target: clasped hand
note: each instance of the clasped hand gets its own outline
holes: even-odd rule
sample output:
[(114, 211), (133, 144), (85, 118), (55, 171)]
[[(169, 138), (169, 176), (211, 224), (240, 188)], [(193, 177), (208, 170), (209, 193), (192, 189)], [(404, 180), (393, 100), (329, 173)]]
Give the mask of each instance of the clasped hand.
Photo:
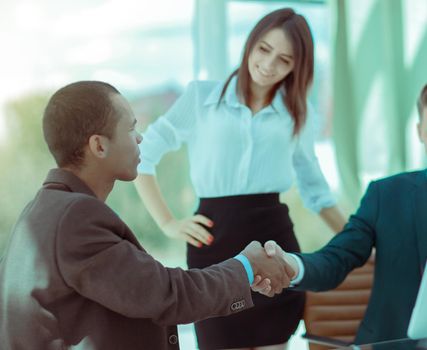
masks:
[(288, 288), (292, 279), (298, 273), (298, 268), (294, 260), (287, 255), (274, 241), (267, 241), (263, 248), (258, 241), (253, 241), (241, 252), (250, 260), (255, 278), (251, 287), (253, 291), (258, 292), (264, 295), (271, 297), (276, 294), (280, 294), (284, 288)]
[[(254, 291), (270, 297), (281, 293), (284, 288), (288, 288), (291, 280), (298, 272), (298, 268), (294, 260), (273, 241), (267, 241), (263, 248), (258, 241), (253, 241), (241, 252), (250, 260), (254, 275), (254, 281), (250, 288)], [(210, 245), (213, 241), (214, 237), (205, 229), (213, 226), (214, 222), (205, 216), (199, 214), (188, 218), (180, 220), (172, 219), (161, 226), (165, 234), (172, 238), (183, 239), (193, 246), (201, 248), (202, 244)]]

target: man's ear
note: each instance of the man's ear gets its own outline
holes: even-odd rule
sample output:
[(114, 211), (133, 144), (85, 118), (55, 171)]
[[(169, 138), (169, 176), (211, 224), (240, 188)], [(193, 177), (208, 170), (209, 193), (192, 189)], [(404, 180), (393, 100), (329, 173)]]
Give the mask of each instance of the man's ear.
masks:
[(94, 135), (90, 136), (88, 145), (90, 151), (95, 157), (100, 158), (105, 158), (108, 154), (109, 145), (109, 141), (107, 137), (100, 135)]

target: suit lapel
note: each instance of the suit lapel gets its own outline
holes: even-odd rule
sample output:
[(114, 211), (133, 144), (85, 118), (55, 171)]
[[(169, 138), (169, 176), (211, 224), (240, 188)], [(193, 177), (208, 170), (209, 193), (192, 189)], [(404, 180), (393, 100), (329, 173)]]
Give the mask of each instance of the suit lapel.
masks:
[(416, 187), (414, 193), (415, 201), (415, 222), (417, 238), (418, 248), (420, 263), (421, 268), (424, 268), (427, 258), (427, 176), (424, 171), (417, 174), (418, 176), (417, 182), (418, 186)]

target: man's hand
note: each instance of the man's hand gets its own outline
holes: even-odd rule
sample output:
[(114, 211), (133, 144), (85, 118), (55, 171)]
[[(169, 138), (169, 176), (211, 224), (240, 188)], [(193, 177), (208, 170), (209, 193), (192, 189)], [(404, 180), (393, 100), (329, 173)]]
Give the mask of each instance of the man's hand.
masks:
[(290, 268), (289, 272), (289, 276), (291, 280), (295, 278), (299, 273), (299, 268), (297, 263), (294, 257), (288, 253), (287, 253), (274, 241), (270, 240), (265, 243), (264, 248), (268, 256), (273, 257), (275, 256), (280, 257), (288, 264)]
[[(290, 275), (292, 276), (294, 272), (283, 258), (279, 255), (273, 254), (271, 257), (267, 255), (266, 251), (259, 242), (253, 241), (240, 253), (244, 255), (248, 258), (251, 264), (254, 275), (256, 278), (253, 285), (253, 290), (259, 291), (268, 296), (281, 293), (283, 289), (288, 287), (290, 283)], [(263, 283), (262, 285), (258, 286), (259, 283)], [(270, 286), (268, 286), (268, 281), (270, 282)], [(261, 276), (262, 280), (258, 281)], [(260, 281), (255, 285), (254, 283)]]
[(251, 286), (252, 291), (257, 292), (266, 296), (270, 297), (274, 296), (274, 292), (272, 292), (271, 282), (268, 278), (264, 279), (259, 275), (256, 275), (253, 282)]

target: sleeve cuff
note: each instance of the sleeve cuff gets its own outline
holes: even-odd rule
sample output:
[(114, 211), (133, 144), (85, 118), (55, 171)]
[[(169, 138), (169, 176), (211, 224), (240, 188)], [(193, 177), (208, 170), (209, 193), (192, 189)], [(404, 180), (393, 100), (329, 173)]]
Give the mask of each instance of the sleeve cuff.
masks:
[(249, 260), (246, 256), (242, 254), (239, 254), (234, 257), (234, 258), (239, 261), (241, 262), (244, 267), (247, 274), (248, 279), (249, 281), (249, 283), (251, 286), (254, 280), (254, 276), (252, 268)]
[(330, 195), (316, 201), (307, 202), (306, 207), (316, 213), (319, 214), (322, 209), (332, 207), (336, 205), (337, 204), (337, 200), (331, 195)]
[(289, 254), (296, 260), (298, 267), (299, 271), (297, 275), (294, 279), (291, 280), (291, 282), (290, 286), (293, 287), (297, 286), (301, 281), (303, 279), (305, 270), (304, 265), (300, 257), (294, 254), (290, 253)]

